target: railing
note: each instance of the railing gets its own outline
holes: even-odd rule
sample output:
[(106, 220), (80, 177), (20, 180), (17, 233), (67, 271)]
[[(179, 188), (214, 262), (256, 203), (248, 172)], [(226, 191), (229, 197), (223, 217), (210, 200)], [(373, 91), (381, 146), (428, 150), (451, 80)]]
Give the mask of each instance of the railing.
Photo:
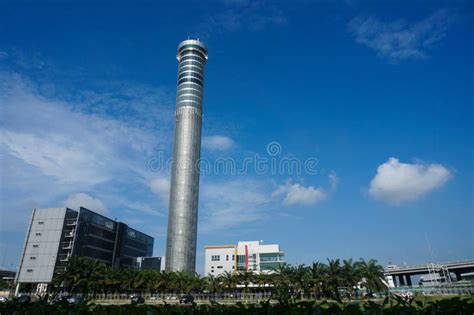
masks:
[[(433, 263), (427, 263), (422, 265), (404, 266), (395, 266), (389, 269), (384, 269), (385, 272), (388, 273), (392, 271), (396, 271), (403, 270), (413, 269), (428, 268), (428, 265), (430, 265)], [(446, 266), (451, 265), (465, 264), (470, 263), (474, 263), (474, 261), (472, 260), (458, 260), (460, 261), (455, 261), (443, 263), (438, 263), (434, 265), (442, 265)]]
[[(170, 303), (179, 302), (180, 297), (185, 293), (170, 292), (164, 293), (150, 293), (131, 292), (127, 293), (101, 293), (89, 294), (87, 297), (98, 302), (116, 301), (129, 302), (132, 295), (140, 295), (145, 299), (147, 303), (159, 303), (163, 302)], [(470, 295), (474, 294), (474, 283), (469, 284), (433, 286), (431, 287), (403, 287), (393, 288), (388, 291), (392, 294), (399, 295), (409, 292), (426, 296), (455, 295)], [(256, 303), (270, 299), (272, 295), (271, 291), (246, 293), (239, 291), (234, 292), (218, 293), (192, 293), (195, 300), (206, 301), (232, 302), (239, 301), (251, 303)], [(303, 293), (301, 299), (321, 299), (321, 297), (313, 293)], [(373, 295), (378, 298), (385, 297), (385, 293)], [(71, 295), (64, 291), (60, 296), (66, 296)], [(26, 295), (35, 296), (33, 293), (21, 293)], [(82, 297), (82, 294), (75, 294), (73, 296)], [(363, 296), (362, 292), (359, 292), (359, 297)]]
[(62, 246), (62, 249), (67, 250), (72, 249), (72, 243), (70, 242), (71, 243), (67, 243), (67, 244)]

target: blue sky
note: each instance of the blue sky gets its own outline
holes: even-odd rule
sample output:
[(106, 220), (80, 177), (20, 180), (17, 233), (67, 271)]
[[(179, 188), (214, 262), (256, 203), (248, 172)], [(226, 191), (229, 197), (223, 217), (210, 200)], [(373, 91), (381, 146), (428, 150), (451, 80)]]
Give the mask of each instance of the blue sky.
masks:
[[(203, 245), (234, 243), (240, 240), (262, 240), (267, 243), (279, 243), (289, 263), (307, 263), (328, 258), (376, 258), (382, 263), (410, 264), (474, 258), (473, 149), (473, 6), (467, 1), (386, 1), (382, 3), (357, 1), (301, 1), (283, 2), (231, 0), (227, 1), (142, 3), (137, 5), (107, 2), (101, 4), (6, 2), (0, 3), (0, 216), (0, 265), (16, 268), (32, 207), (85, 206), (123, 221), (155, 237), (155, 255), (164, 255), (169, 174), (158, 162), (168, 160), (172, 153), (174, 102), (177, 72), (176, 45), (187, 37), (198, 37), (208, 45), (209, 53), (205, 85), (202, 157), (212, 169), (201, 176), (197, 270), (203, 272)], [(268, 170), (257, 169), (254, 162), (243, 172), (224, 172), (215, 166), (221, 161), (231, 161), (238, 168), (257, 157), (267, 161)], [(302, 164), (301, 172), (271, 169), (289, 160)]]

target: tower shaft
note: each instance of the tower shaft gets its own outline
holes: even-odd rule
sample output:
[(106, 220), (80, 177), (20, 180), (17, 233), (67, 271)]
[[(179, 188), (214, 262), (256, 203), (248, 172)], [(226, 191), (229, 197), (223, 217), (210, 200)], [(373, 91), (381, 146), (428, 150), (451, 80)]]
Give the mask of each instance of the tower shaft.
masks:
[(176, 104), (176, 108), (172, 171), (170, 192), (166, 258), (166, 271), (178, 271), (195, 272), (199, 184), (199, 164), (201, 145), (202, 113), (202, 104), (204, 73), (204, 67), (207, 61), (207, 49), (203, 43), (197, 40), (184, 40), (178, 47), (177, 59), (179, 63)]

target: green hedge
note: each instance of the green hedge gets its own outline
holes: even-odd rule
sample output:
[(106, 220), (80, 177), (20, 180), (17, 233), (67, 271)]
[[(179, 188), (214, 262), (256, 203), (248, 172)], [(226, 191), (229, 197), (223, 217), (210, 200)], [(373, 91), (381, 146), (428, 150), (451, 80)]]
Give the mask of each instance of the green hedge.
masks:
[(367, 314), (443, 314), (470, 315), (474, 314), (474, 298), (467, 298), (456, 297), (432, 301), (418, 300), (409, 304), (401, 299), (390, 300), (386, 299), (382, 304), (369, 301), (361, 303), (319, 302), (305, 301), (288, 304), (272, 304), (268, 303), (223, 305), (217, 303), (198, 305), (174, 305), (170, 304), (160, 305), (111, 305), (89, 304), (76, 305), (62, 304), (51, 305), (44, 301), (25, 304), (20, 304), (14, 301), (0, 304), (0, 314), (5, 315), (13, 314), (18, 315), (23, 314), (27, 315), (43, 314), (47, 315), (56, 314), (98, 314), (123, 315), (184, 314), (260, 314), (264, 315), (321, 314), (346, 314), (350, 315)]

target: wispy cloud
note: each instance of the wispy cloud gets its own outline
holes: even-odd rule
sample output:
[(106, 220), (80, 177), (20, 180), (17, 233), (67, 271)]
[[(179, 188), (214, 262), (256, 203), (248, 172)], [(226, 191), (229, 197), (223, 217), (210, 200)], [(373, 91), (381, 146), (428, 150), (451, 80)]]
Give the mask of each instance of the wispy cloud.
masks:
[(99, 213), (105, 214), (107, 213), (107, 209), (104, 203), (99, 199), (91, 196), (85, 193), (77, 193), (69, 196), (64, 203), (65, 206), (75, 210), (79, 210), (80, 206)]
[[(14, 229), (26, 221), (32, 206), (47, 207), (59, 205), (69, 195), (68, 203), (73, 201), (79, 206), (78, 202), (94, 201), (98, 211), (104, 209), (97, 200), (88, 199), (79, 193), (94, 191), (94, 197), (102, 202), (108, 190), (116, 190), (120, 187), (129, 187), (141, 186), (143, 191), (149, 191), (147, 186), (152, 177), (146, 167), (146, 156), (152, 156), (156, 148), (170, 143), (171, 128), (158, 130), (148, 126), (147, 115), (140, 110), (135, 110), (135, 104), (152, 103), (157, 107), (162, 106), (159, 99), (151, 100), (149, 95), (142, 97), (141, 93), (128, 93), (129, 115), (107, 114), (103, 112), (88, 112), (86, 104), (95, 104), (95, 97), (72, 100), (65, 98), (48, 98), (39, 93), (37, 84), (23, 76), (12, 72), (0, 72), (0, 102), (2, 106), (0, 137), (0, 151), (3, 169), (1, 191), (1, 211), (8, 222), (19, 222), (1, 228)], [(120, 205), (110, 197), (110, 208), (126, 207), (125, 203), (132, 205), (133, 200), (126, 200)], [(103, 107), (108, 102), (106, 97), (101, 96)], [(154, 212), (146, 207), (141, 207), (143, 211)], [(4, 185), (7, 179), (9, 184)]]
[(168, 204), (170, 188), (170, 181), (168, 178), (160, 177), (158, 178), (154, 178), (150, 181), (149, 186), (152, 192), (158, 195), (162, 203), (167, 205)]
[(230, 137), (218, 135), (213, 135), (215, 136), (206, 136), (202, 138), (202, 147), (210, 151), (226, 151), (233, 148), (235, 146), (235, 142)]
[(382, 164), (378, 167), (376, 176), (371, 180), (369, 191), (369, 195), (375, 199), (380, 200), (393, 205), (398, 205), (419, 199), (430, 192), (443, 186), (448, 180), (452, 178), (452, 173), (445, 167), (439, 164), (416, 163), (412, 164), (399, 162), (399, 159), (391, 157), (387, 162)]
[(311, 206), (327, 198), (327, 193), (321, 188), (316, 188), (312, 186), (306, 187), (302, 185), (297, 183), (292, 183), (289, 179), (284, 185), (280, 185), (272, 194), (273, 197), (278, 197), (282, 195), (284, 196), (283, 205), (288, 206), (300, 205), (305, 206)]
[(283, 185), (279, 185), (272, 193), (272, 198), (277, 199), (283, 196), (282, 204), (287, 207), (296, 206), (312, 206), (328, 198), (337, 188), (339, 181), (338, 177), (334, 171), (330, 171), (327, 177), (329, 184), (329, 189), (322, 188), (324, 187), (305, 186), (299, 183), (295, 183), (289, 178)]
[(209, 233), (217, 231), (230, 231), (228, 230), (242, 225), (242, 224), (254, 222), (265, 218), (270, 207), (271, 198), (267, 190), (268, 182), (247, 178), (240, 178), (230, 181), (221, 181), (203, 182), (201, 189), (202, 205), (199, 229), (200, 233)]
[(205, 23), (201, 25), (201, 32), (204, 37), (209, 37), (211, 33), (220, 32), (220, 33), (233, 32), (241, 30), (254, 31), (262, 31), (271, 26), (285, 24), (287, 23), (287, 19), (282, 10), (272, 4), (269, 4), (265, 1), (258, 0), (256, 1), (224, 1), (225, 7), (220, 13), (209, 16)]
[(441, 9), (426, 18), (411, 24), (403, 20), (389, 21), (384, 21), (372, 16), (360, 16), (353, 19), (349, 22), (348, 27), (349, 31), (354, 35), (357, 42), (374, 50), (378, 56), (385, 58), (392, 62), (407, 59), (417, 59), (426, 58), (430, 49), (444, 38), (453, 22), (455, 17), (453, 13), (445, 9)]

